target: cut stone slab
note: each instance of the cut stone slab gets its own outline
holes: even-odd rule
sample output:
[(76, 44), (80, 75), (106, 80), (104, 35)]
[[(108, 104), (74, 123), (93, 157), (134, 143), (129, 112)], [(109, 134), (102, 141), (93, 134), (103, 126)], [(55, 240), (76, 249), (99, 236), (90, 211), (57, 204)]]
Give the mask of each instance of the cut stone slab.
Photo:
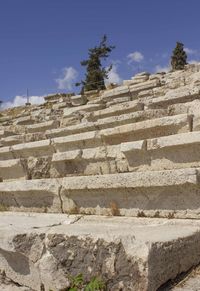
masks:
[(108, 102), (106, 102), (106, 108), (110, 108), (108, 107), (118, 104), (122, 104), (123, 102), (127, 102), (132, 100), (130, 96), (123, 96), (125, 97), (115, 98), (117, 99), (112, 99)]
[(90, 176), (78, 176), (55, 179), (38, 179), (34, 180), (5, 182), (0, 183), (0, 204), (2, 209), (16, 211), (58, 212), (86, 214), (132, 216), (192, 218), (199, 218), (200, 207), (199, 168), (191, 169), (185, 169), (158, 171), (151, 171), (113, 174)]
[(36, 179), (34, 180), (20, 180), (9, 182), (4, 182), (0, 183), (0, 209), (5, 210), (11, 209), (9, 210), (25, 211), (52, 212), (62, 212), (62, 204), (60, 198), (60, 185), (56, 179)]
[(23, 179), (26, 179), (27, 175), (27, 174), (24, 168), (20, 159), (11, 159), (13, 160), (8, 160), (0, 161), (0, 178), (1, 176), (3, 180)]
[(127, 162), (128, 171), (141, 171), (171, 169), (185, 168), (198, 167), (200, 166), (200, 132), (187, 132), (189, 133), (184, 133), (160, 137), (146, 140), (142, 140), (133, 142), (123, 143), (121, 145), (120, 151), (124, 154), (125, 158), (124, 163)]
[(64, 117), (69, 117), (73, 116), (73, 114), (77, 113), (86, 112), (90, 112), (102, 109), (103, 108), (105, 108), (105, 105), (103, 104), (85, 104), (87, 105), (78, 106), (64, 109), (63, 116)]
[(179, 170), (165, 171), (139, 172), (116, 174), (102, 175), (98, 176), (74, 177), (63, 178), (62, 185), (61, 195), (63, 203), (63, 211), (69, 213), (95, 214), (104, 215), (138, 216), (157, 217), (199, 218), (200, 203), (199, 194), (200, 192), (198, 178), (199, 173), (197, 169), (181, 169)]
[(104, 109), (96, 111), (92, 113), (88, 116), (88, 120), (92, 120), (93, 121), (98, 119), (117, 115), (131, 112), (140, 111), (144, 109), (144, 104), (140, 103), (137, 101), (128, 101), (130, 102), (125, 102), (121, 104), (114, 105), (111, 107)]
[(2, 128), (1, 130), (0, 128), (0, 138), (5, 137), (11, 136), (15, 134), (13, 131), (7, 130)]
[(31, 125), (28, 125), (26, 128), (26, 130), (28, 133), (43, 132), (47, 130), (54, 129), (54, 128), (58, 128), (60, 124), (61, 123), (57, 120), (52, 120), (44, 122)]
[(172, 135), (178, 133), (191, 131), (192, 123), (192, 116), (184, 114), (179, 115), (152, 119), (151, 121), (147, 120), (130, 124), (120, 126), (112, 128), (105, 129), (100, 131), (100, 134), (106, 143), (110, 144), (114, 144), (124, 142), (139, 140), (145, 138), (149, 138), (167, 135)]
[(8, 147), (4, 147), (0, 148), (0, 160), (4, 160), (13, 159), (14, 157), (11, 150), (11, 147), (7, 146)]
[(12, 135), (14, 136), (4, 137), (6, 138), (1, 138), (0, 143), (1, 141), (2, 146), (9, 146), (22, 143), (24, 140), (22, 135)]
[(69, 285), (69, 275), (74, 276), (82, 272), (85, 278), (89, 280), (94, 276), (100, 276), (107, 285), (108, 290), (156, 291), (158, 287), (170, 279), (174, 278), (180, 273), (199, 263), (200, 259), (200, 225), (198, 221), (186, 220), (147, 219), (143, 218), (138, 219), (117, 217), (73, 216), (46, 214), (14, 213), (0, 213), (0, 269), (4, 270), (7, 277), (19, 284), (39, 291), (43, 283), (45, 290), (59, 290)]
[(116, 88), (110, 90), (106, 90), (102, 93), (101, 98), (102, 100), (106, 102), (113, 101), (113, 99), (117, 99), (123, 97), (129, 97), (130, 95), (129, 87), (125, 85), (126, 86), (122, 85), (124, 86), (120, 86)]
[(71, 96), (70, 99), (72, 103), (73, 106), (79, 106), (83, 105), (87, 103), (87, 99), (86, 96), (82, 95), (74, 95), (76, 96)]
[(155, 79), (153, 80), (149, 80), (145, 82), (140, 83), (133, 85), (130, 86), (129, 89), (132, 97), (136, 97), (140, 91), (147, 90), (157, 87), (161, 86), (160, 85), (160, 81), (159, 79)]
[[(150, 102), (148, 106), (150, 108), (166, 108), (166, 107), (175, 103), (179, 103), (188, 102), (192, 101), (196, 99), (199, 99), (200, 87), (183, 86), (174, 90), (168, 90), (166, 94), (163, 96), (155, 98), (153, 98)], [(141, 100), (142, 103), (144, 100), (142, 101), (142, 97)]]
[(36, 156), (34, 157), (43, 156), (51, 156), (55, 151), (54, 147), (52, 145), (50, 140), (42, 140), (40, 141), (31, 142), (27, 143), (24, 143), (12, 146), (11, 149), (13, 153), (14, 157), (19, 158), (27, 158), (31, 156)]
[[(175, 291), (199, 291), (200, 289), (200, 278), (199, 267), (197, 267), (197, 269), (192, 270), (184, 279), (175, 286), (170, 288), (170, 290)], [(167, 291), (167, 288), (164, 288), (160, 290), (163, 291)]]
[(63, 137), (54, 138), (52, 139), (52, 143), (57, 152), (60, 152), (68, 150), (85, 148), (90, 147), (98, 146), (98, 145), (102, 144), (101, 138), (100, 137), (97, 131), (91, 131), (89, 132), (88, 132), (77, 134), (67, 136)]
[(36, 121), (29, 115), (25, 116), (23, 116), (16, 119), (14, 123), (14, 124), (19, 125), (27, 125), (34, 124)]
[[(107, 117), (100, 119), (99, 120), (94, 122), (90, 121), (85, 122), (85, 121), (79, 124), (74, 125), (65, 127), (63, 128), (55, 129), (46, 131), (46, 137), (51, 138), (70, 135), (91, 131), (103, 129), (110, 128), (118, 126), (142, 121), (151, 119), (160, 118), (165, 116), (168, 115), (168, 111), (165, 108), (164, 110), (160, 109), (155, 109), (157, 110), (150, 110), (133, 112), (124, 114)], [(85, 117), (87, 119), (85, 120), (90, 120), (90, 115)]]
[(152, 150), (166, 148), (171, 147), (184, 146), (192, 144), (192, 145), (199, 144), (200, 144), (200, 131), (196, 132), (191, 132), (178, 134), (165, 137), (156, 138), (154, 139), (148, 140), (147, 146), (147, 150)]

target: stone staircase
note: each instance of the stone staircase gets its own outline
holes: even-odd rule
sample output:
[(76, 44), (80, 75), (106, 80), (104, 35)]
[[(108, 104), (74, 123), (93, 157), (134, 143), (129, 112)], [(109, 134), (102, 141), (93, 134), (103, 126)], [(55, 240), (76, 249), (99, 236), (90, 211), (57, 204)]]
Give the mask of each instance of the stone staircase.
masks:
[(0, 287), (4, 290), (10, 285), (11, 290), (61, 290), (69, 285), (69, 275), (74, 276), (82, 272), (88, 281), (92, 276), (101, 276), (107, 285), (107, 290), (116, 291), (141, 290), (154, 291), (169, 280), (186, 271), (200, 262), (200, 109), (200, 64), (196, 65), (187, 65), (183, 71), (150, 75), (146, 73), (139, 74), (115, 88), (80, 96), (62, 94), (47, 96), (43, 105), (21, 107), (2, 111), (0, 117), (0, 227)]

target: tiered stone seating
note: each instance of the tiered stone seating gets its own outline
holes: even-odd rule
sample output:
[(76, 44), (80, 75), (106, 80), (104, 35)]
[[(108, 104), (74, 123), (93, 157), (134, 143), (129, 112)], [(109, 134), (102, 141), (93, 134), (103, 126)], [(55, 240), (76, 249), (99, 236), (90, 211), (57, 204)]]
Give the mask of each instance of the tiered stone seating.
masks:
[[(36, 106), (22, 107), (2, 112), (0, 134), (0, 216), (0, 231), (4, 231), (0, 238), (0, 270), (4, 269), (8, 277), (19, 284), (40, 291), (42, 283), (46, 290), (64, 288), (62, 284), (66, 284), (63, 274), (73, 272), (85, 272), (89, 277), (97, 273), (103, 275), (111, 290), (155, 290), (169, 279), (200, 262), (199, 246), (200, 242), (200, 184), (200, 137), (199, 92), (200, 65), (188, 65), (185, 70), (163, 74), (154, 74), (140, 73), (130, 80), (126, 80), (123, 85), (90, 95), (55, 95), (46, 96), (44, 105)], [(96, 264), (101, 266), (98, 272), (92, 263), (94, 259), (89, 256), (84, 263), (71, 267), (79, 255), (72, 246), (76, 245), (80, 252), (90, 249), (89, 244), (94, 245), (98, 252), (104, 253)], [(14, 259), (7, 259), (12, 253), (16, 257), (23, 271), (14, 264)], [(20, 222), (25, 226), (25, 232), (16, 224)], [(122, 272), (124, 268), (122, 279), (116, 276)], [(65, 252), (69, 252), (71, 257), (64, 257)], [(49, 275), (54, 276), (50, 285)], [(47, 266), (54, 269), (52, 273)]]

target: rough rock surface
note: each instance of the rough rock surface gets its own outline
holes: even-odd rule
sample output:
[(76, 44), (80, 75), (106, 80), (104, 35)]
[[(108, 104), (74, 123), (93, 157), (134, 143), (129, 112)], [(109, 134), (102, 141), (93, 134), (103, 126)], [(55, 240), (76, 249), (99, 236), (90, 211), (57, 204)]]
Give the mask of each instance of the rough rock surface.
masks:
[(183, 272), (190, 268), (193, 262), (197, 264), (200, 259), (199, 245), (200, 241), (200, 225), (199, 221), (157, 219), (104, 217), (100, 219), (96, 216), (72, 216), (52, 214), (18, 214), (9, 213), (0, 215), (0, 269), (3, 270), (6, 278), (24, 287), (39, 291), (42, 285), (46, 289), (60, 290), (69, 285), (69, 275), (76, 275), (82, 272), (88, 281), (94, 275), (101, 276), (107, 286), (107, 290), (156, 290), (162, 283), (176, 276), (177, 271)]

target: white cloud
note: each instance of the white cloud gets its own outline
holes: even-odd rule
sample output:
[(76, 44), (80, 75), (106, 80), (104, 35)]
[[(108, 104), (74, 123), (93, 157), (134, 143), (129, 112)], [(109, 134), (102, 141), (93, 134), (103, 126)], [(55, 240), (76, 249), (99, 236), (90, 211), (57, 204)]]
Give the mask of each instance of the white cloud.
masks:
[[(27, 101), (27, 97), (23, 96), (17, 96), (11, 101), (10, 101), (2, 103), (2, 104), (1, 108), (4, 109), (14, 107), (20, 106), (24, 106)], [(32, 104), (40, 104), (44, 102), (44, 97), (42, 96), (30, 96), (29, 98), (29, 102)]]
[(72, 90), (73, 85), (78, 75), (78, 72), (72, 67), (65, 67), (62, 71), (62, 77), (59, 78), (55, 80), (58, 85), (58, 89), (65, 89)]
[(121, 76), (120, 78), (118, 71), (117, 73), (118, 67), (117, 62), (115, 62), (112, 67), (111, 71), (108, 74), (108, 79), (105, 80), (105, 83), (121, 83), (122, 81)]
[(155, 70), (154, 69), (155, 73), (162, 72), (167, 72), (171, 69), (170, 68), (169, 66), (164, 66), (156, 65)]
[(131, 64), (133, 62), (138, 62), (138, 63), (142, 61), (143, 61), (144, 57), (142, 53), (138, 51), (134, 51), (136, 52), (131, 53), (127, 56), (128, 60), (128, 64)]
[(193, 55), (197, 54), (197, 51), (189, 48), (184, 48), (184, 51), (188, 54)]
[(199, 62), (199, 61), (192, 59), (194, 60), (191, 60), (187, 63), (192, 64), (198, 64)]

